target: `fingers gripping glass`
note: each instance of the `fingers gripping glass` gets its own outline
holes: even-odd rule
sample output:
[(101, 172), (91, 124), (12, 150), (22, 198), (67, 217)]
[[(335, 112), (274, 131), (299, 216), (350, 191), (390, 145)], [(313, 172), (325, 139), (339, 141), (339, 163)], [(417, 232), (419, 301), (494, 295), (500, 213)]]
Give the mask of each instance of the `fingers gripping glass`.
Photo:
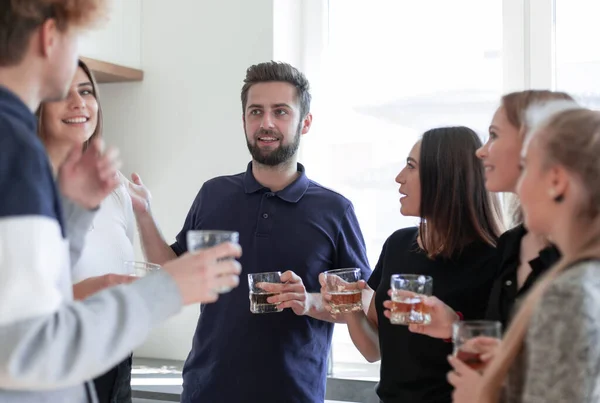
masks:
[(277, 307), (280, 303), (268, 303), (267, 298), (279, 295), (279, 293), (265, 290), (258, 286), (262, 283), (270, 283), (281, 284), (281, 272), (266, 272), (264, 273), (254, 273), (248, 274), (249, 293), (250, 305), (250, 311), (255, 314), (266, 313), (280, 312)]
[(332, 314), (354, 312), (362, 310), (362, 293), (358, 286), (358, 282), (361, 277), (361, 272), (359, 268), (349, 268), (345, 269), (340, 269), (325, 271), (325, 283), (327, 292), (331, 297), (330, 305)]
[(473, 369), (478, 371), (483, 370), (486, 364), (481, 358), (481, 355), (486, 353), (493, 349), (498, 345), (502, 335), (502, 326), (500, 322), (496, 321), (472, 320), (474, 321), (461, 321), (453, 324), (453, 333), (454, 355)]
[(408, 274), (396, 274), (391, 276), (392, 304), (390, 323), (395, 324), (403, 325), (418, 324), (427, 324), (431, 323), (431, 316), (429, 307), (425, 303), (426, 296), (432, 296), (432, 289), (433, 281), (432, 277), (428, 276)]
[[(188, 251), (191, 253), (218, 245), (225, 242), (229, 242), (237, 244), (239, 243), (239, 233), (234, 231), (208, 230), (193, 230), (187, 232), (186, 238)], [(231, 288), (226, 286), (216, 290), (219, 293), (226, 293), (232, 290)]]

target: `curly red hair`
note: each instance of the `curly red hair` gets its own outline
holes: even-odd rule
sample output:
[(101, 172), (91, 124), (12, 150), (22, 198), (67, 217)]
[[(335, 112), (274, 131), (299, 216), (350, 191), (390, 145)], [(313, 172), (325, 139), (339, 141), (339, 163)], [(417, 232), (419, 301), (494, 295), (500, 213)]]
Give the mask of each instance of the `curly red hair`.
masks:
[(0, 66), (11, 66), (19, 63), (24, 57), (28, 42), (33, 32), (48, 19), (54, 19), (59, 29), (65, 31), (71, 27), (90, 28), (103, 21), (107, 15), (108, 7), (107, 0), (0, 0)]

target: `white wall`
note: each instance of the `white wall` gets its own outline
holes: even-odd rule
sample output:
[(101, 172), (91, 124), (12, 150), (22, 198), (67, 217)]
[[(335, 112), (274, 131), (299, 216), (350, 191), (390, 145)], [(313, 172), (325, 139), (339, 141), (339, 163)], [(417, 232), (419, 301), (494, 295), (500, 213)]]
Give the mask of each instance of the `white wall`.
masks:
[(97, 59), (129, 67), (140, 68), (142, 63), (141, 58), (141, 16), (142, 0), (112, 0), (110, 3), (110, 19), (101, 29), (90, 31), (83, 39), (80, 45), (80, 51), (83, 56)]
[[(166, 238), (171, 242), (180, 229), (192, 201), (203, 182), (215, 176), (243, 171), (249, 159), (242, 128), (240, 92), (246, 68), (255, 63), (273, 58), (273, 0), (226, 0), (220, 1), (198, 0), (143, 0), (141, 18), (141, 64), (145, 74), (144, 81), (139, 83), (102, 85), (101, 92), (105, 121), (105, 136), (108, 142), (119, 147), (124, 162), (123, 173), (138, 172), (153, 193), (153, 209)], [(192, 306), (153, 332), (145, 344), (135, 352), (139, 356), (174, 359), (186, 359), (199, 312), (199, 306)]]
[(302, 20), (304, 3), (313, 2), (323, 0), (304, 0), (300, 1), (274, 0), (273, 3), (273, 51), (274, 59), (278, 61), (285, 61), (299, 68), (302, 68), (303, 30)]

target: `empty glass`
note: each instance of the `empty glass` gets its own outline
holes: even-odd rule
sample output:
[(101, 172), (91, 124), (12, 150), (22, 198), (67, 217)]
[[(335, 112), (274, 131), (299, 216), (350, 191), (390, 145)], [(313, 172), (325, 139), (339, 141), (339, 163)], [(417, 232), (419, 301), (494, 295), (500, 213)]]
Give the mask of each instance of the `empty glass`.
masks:
[(331, 304), (331, 313), (335, 314), (359, 311), (362, 309), (362, 293), (358, 286), (358, 282), (361, 277), (361, 272), (359, 268), (347, 268), (324, 271), (327, 292), (331, 297), (330, 306)]
[(392, 302), (392, 306), (390, 322), (393, 324), (407, 325), (414, 324), (427, 324), (431, 323), (431, 316), (429, 307), (425, 303), (425, 297), (432, 295), (433, 278), (429, 276), (409, 274), (396, 274), (391, 276)]
[(124, 264), (125, 269), (125, 273), (130, 276), (137, 277), (144, 277), (149, 273), (153, 271), (161, 269), (161, 266), (153, 263), (137, 261), (125, 261)]
[(272, 303), (266, 302), (268, 298), (280, 294), (273, 292), (264, 290), (258, 287), (257, 284), (262, 283), (274, 283), (281, 284), (281, 272), (265, 272), (263, 273), (254, 273), (248, 274), (249, 293), (250, 305), (250, 311), (255, 314), (264, 313), (280, 312), (277, 308), (278, 303)]
[(466, 321), (454, 322), (453, 328), (454, 355), (475, 370), (482, 371), (486, 364), (480, 358), (481, 355), (497, 347), (502, 336), (502, 326), (500, 322), (496, 321), (474, 320), (472, 321)]
[[(186, 238), (188, 251), (192, 253), (198, 250), (212, 247), (225, 242), (239, 243), (239, 233), (234, 231), (210, 230), (191, 230), (187, 232)], [(219, 293), (226, 293), (232, 290), (230, 287), (223, 286), (222, 288), (215, 290)]]

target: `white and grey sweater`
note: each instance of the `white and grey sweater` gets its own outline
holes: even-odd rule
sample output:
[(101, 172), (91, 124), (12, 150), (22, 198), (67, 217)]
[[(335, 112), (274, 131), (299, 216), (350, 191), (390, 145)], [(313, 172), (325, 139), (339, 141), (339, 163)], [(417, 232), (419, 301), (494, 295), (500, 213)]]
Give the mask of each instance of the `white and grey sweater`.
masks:
[(556, 278), (542, 297), (533, 314), (523, 350), (517, 358), (515, 365), (509, 374), (506, 403), (592, 403), (600, 402), (600, 260), (577, 263)]

